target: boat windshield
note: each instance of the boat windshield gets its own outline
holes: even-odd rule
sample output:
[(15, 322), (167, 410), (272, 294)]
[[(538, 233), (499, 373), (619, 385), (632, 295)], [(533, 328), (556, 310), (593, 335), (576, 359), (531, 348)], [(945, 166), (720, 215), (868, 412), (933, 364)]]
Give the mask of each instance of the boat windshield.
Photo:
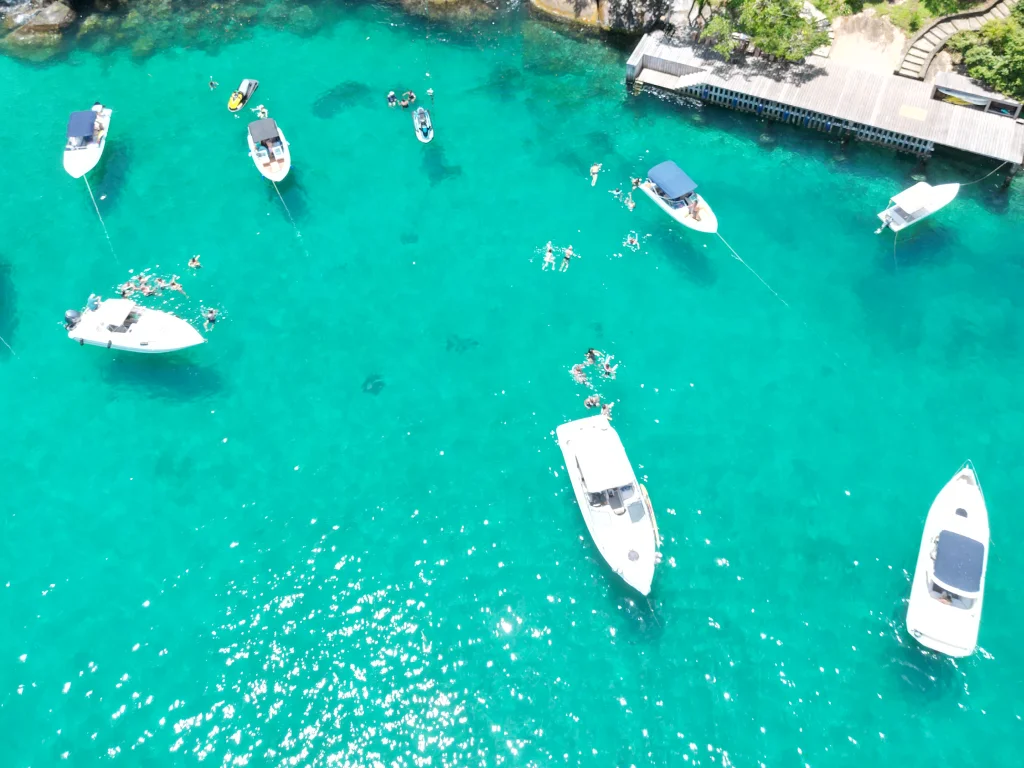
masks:
[(975, 598), (959, 594), (935, 583), (929, 575), (927, 580), (929, 595), (940, 603), (964, 610), (969, 610), (974, 607), (975, 602)]

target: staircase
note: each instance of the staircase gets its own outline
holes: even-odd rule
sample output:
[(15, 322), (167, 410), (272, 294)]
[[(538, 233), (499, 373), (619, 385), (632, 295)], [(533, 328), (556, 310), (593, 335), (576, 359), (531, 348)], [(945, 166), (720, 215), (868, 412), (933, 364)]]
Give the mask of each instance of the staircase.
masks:
[(896, 71), (897, 75), (919, 80), (923, 80), (934, 58), (943, 48), (950, 37), (958, 32), (978, 29), (988, 21), (1007, 18), (1010, 14), (1010, 10), (1017, 0), (992, 0), (983, 7), (934, 20), (931, 25), (917, 33), (911, 41)]

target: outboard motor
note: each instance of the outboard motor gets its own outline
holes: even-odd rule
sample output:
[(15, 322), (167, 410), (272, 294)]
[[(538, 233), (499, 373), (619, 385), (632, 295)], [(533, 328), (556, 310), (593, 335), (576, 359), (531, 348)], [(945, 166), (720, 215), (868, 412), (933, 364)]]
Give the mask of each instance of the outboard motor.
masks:
[(72, 309), (70, 309), (65, 312), (64, 323), (67, 330), (73, 330), (79, 322), (81, 318), (81, 312)]

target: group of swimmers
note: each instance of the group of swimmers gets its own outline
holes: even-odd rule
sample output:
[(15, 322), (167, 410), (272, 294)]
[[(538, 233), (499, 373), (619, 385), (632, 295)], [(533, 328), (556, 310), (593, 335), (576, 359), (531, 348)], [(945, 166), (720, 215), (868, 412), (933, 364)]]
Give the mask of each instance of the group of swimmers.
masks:
[(616, 188), (609, 191), (613, 196), (624, 203), (628, 210), (632, 212), (635, 207), (635, 202), (632, 197), (632, 193), (643, 183), (643, 179), (639, 177), (631, 177), (631, 191), (623, 196), (623, 192), (621, 188)]
[[(160, 295), (164, 290), (179, 292), (188, 299), (188, 295), (178, 280), (178, 275), (172, 275), (169, 281), (161, 277), (152, 277), (144, 272), (138, 275), (134, 275), (127, 281), (117, 286), (116, 291), (123, 298), (128, 298), (137, 292), (146, 297)], [(204, 321), (204, 330), (209, 331), (216, 321), (220, 311), (214, 308), (201, 308), (201, 315)], [(189, 258), (188, 265), (190, 269), (201, 269), (200, 255), (196, 254)], [(98, 306), (99, 297), (91, 295), (87, 308), (95, 310)]]
[[(597, 349), (588, 349), (583, 362), (575, 364), (571, 369), (571, 374), (576, 382), (593, 389), (592, 385), (587, 376), (586, 367), (591, 366), (598, 366), (600, 371), (600, 377), (614, 379), (616, 375), (618, 364), (613, 365), (614, 356), (605, 354)], [(595, 392), (585, 398), (584, 405), (587, 409), (600, 408), (603, 415), (610, 420), (614, 402), (602, 403), (600, 394)]]
[[(550, 240), (546, 245), (545, 254), (543, 262), (542, 271), (546, 271), (550, 267), (554, 272), (555, 264), (554, 248)], [(571, 244), (563, 251), (563, 259), (557, 271), (566, 272), (573, 257), (579, 258), (579, 255), (575, 253)]]
[[(414, 92), (410, 90), (404, 92), (401, 99), (396, 96), (395, 91), (391, 90), (387, 96), (387, 102), (389, 107), (400, 106), (404, 109), (407, 108), (416, 101), (416, 96)], [(432, 104), (434, 100), (434, 89), (428, 88), (426, 93), (430, 98)]]

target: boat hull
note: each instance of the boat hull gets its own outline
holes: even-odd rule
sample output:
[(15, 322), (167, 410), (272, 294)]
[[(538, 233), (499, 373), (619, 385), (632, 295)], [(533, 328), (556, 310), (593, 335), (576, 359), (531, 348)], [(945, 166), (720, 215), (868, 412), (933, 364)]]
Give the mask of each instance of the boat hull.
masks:
[[(167, 312), (141, 307), (123, 299), (116, 299), (101, 303), (96, 309), (86, 309), (75, 324), (68, 332), (68, 338), (82, 345), (98, 346), (121, 351), (145, 354), (160, 354), (180, 351), (203, 344), (207, 340), (185, 320)], [(108, 313), (111, 303), (123, 308), (119, 314)], [(130, 314), (130, 323), (124, 319)]]
[[(939, 493), (930, 507), (925, 525), (912, 584), (907, 616), (907, 631), (922, 645), (931, 650), (954, 657), (970, 656), (976, 650), (982, 612), (989, 543), (989, 524), (984, 498), (973, 467), (967, 464), (958, 471)], [(939, 534), (944, 531), (951, 531), (978, 541), (984, 545), (984, 559), (982, 564), (980, 588), (970, 608), (963, 608), (936, 598), (928, 584), (934, 573), (934, 555)], [(966, 517), (959, 515), (957, 510), (967, 513)]]
[(82, 149), (65, 149), (63, 156), (63, 165), (66, 172), (73, 178), (80, 178), (95, 168), (102, 156), (108, 132), (112, 110), (105, 108), (99, 108), (97, 120), (101, 127), (101, 134), (98, 142), (92, 142)]
[(636, 497), (629, 502), (642, 504), (643, 515), (635, 521), (630, 511), (616, 515), (606, 506), (598, 507), (592, 506), (576, 458), (576, 447), (581, 440), (586, 440), (588, 431), (597, 429), (614, 431), (604, 416), (596, 416), (561, 425), (556, 430), (556, 436), (565, 460), (565, 467), (570, 479), (578, 505), (591, 538), (609, 567), (631, 587), (646, 596), (650, 593), (656, 564), (658, 540), (653, 514), (646, 492), (633, 475), (632, 483)]
[(251, 135), (247, 134), (247, 139), (251, 157), (257, 169), (263, 177), (276, 183), (284, 180), (290, 171), (290, 148), (283, 131), (279, 131), (284, 153), (281, 161), (271, 161), (266, 164), (262, 163), (256, 154), (256, 147)]
[(899, 194), (905, 194), (919, 187), (930, 188), (927, 200), (927, 210), (923, 214), (920, 210), (906, 211), (914, 217), (909, 221), (904, 221), (897, 212), (902, 211), (895, 197), (890, 201), (890, 205), (883, 211), (877, 214), (883, 225), (878, 232), (887, 227), (894, 232), (899, 232), (929, 217), (943, 208), (955, 199), (960, 187), (959, 183), (954, 183), (932, 186), (923, 181)]
[(695, 231), (711, 234), (718, 233), (718, 223), (716, 215), (701, 195), (695, 193), (698, 203), (698, 212), (699, 220), (694, 218), (690, 213), (687, 207), (674, 208), (668, 205), (654, 190), (650, 181), (645, 181), (640, 185), (640, 189), (657, 205), (667, 214), (676, 221), (686, 227)]

